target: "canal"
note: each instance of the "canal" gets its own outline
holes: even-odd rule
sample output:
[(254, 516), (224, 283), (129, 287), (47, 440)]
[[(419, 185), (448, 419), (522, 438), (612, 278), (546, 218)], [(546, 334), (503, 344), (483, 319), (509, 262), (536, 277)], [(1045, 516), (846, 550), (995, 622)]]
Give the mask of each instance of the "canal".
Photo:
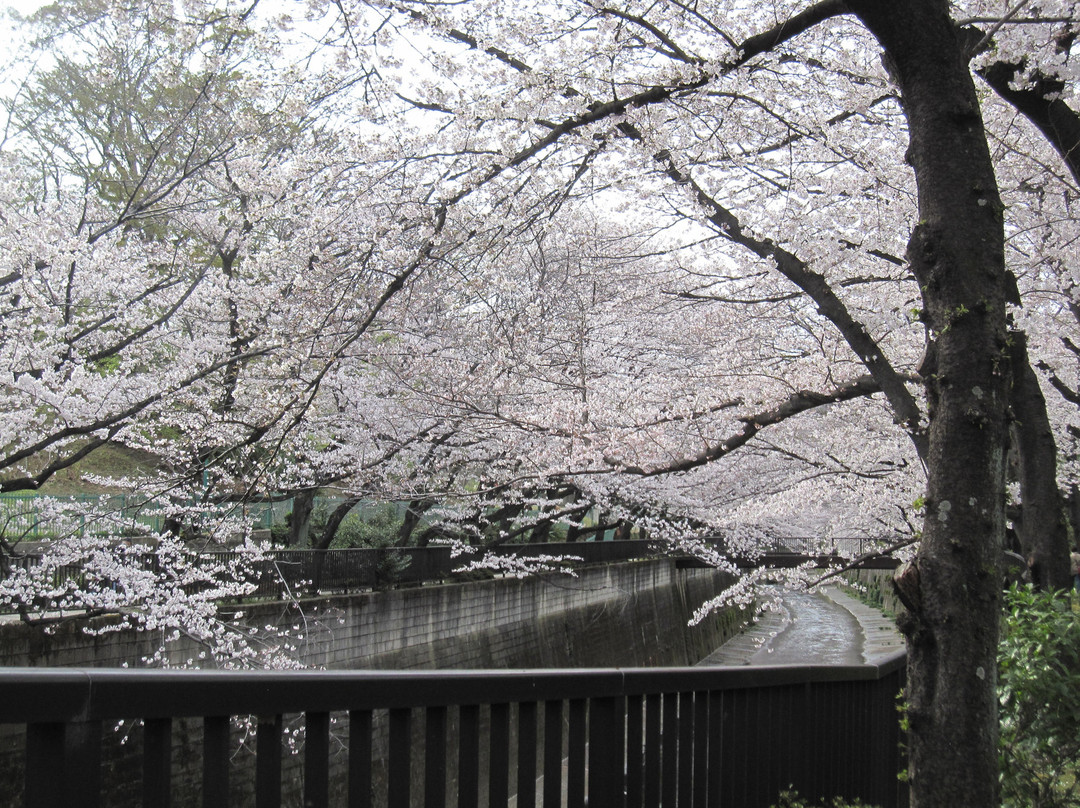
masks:
[(758, 621), (697, 664), (706, 666), (769, 665), (855, 665), (873, 662), (903, 647), (903, 642), (891, 619), (836, 587), (828, 587), (819, 592), (779, 590), (780, 608), (776, 611), (763, 613)]

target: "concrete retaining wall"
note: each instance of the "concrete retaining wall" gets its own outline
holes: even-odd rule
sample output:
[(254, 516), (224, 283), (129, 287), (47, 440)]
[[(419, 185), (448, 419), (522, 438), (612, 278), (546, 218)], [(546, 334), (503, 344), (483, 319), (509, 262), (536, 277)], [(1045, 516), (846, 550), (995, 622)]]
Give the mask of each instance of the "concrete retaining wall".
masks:
[[(686, 625), (695, 608), (729, 584), (729, 578), (714, 570), (676, 570), (672, 561), (661, 559), (585, 568), (577, 576), (555, 575), (518, 580), (509, 578), (407, 589), (301, 602), (298, 608), (272, 604), (244, 608), (244, 621), (253, 626), (298, 626), (304, 638), (298, 653), (305, 663), (318, 667), (405, 669), (692, 665), (739, 630), (739, 614), (717, 614), (693, 629)], [(162, 636), (124, 632), (88, 635), (78, 623), (66, 624), (52, 634), (18, 623), (0, 624), (0, 664), (20, 666), (136, 666), (159, 646)], [(172, 663), (181, 664), (198, 656), (198, 647), (181, 639), (169, 645)]]
[(890, 570), (860, 569), (850, 571), (844, 574), (845, 578), (864, 594), (866, 599), (891, 617), (897, 615), (903, 608), (891, 583), (894, 571)]

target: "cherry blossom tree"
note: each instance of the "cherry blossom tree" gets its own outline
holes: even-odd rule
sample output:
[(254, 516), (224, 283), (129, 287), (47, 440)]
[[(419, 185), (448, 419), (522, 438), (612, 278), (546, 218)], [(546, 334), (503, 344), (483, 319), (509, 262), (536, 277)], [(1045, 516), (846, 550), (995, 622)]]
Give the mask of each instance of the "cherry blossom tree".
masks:
[[(994, 665), (1000, 595), (999, 560), (1004, 536), (1007, 428), (1012, 391), (1032, 389), (1020, 335), (1009, 338), (1008, 306), (1024, 302), (1036, 278), (1063, 286), (1060, 269), (1034, 259), (1024, 244), (1036, 232), (1048, 245), (1070, 243), (1069, 219), (1040, 220), (1033, 231), (1009, 216), (1008, 192), (1027, 190), (997, 181), (1027, 162), (1026, 186), (1071, 198), (1070, 180), (1056, 166), (1072, 152), (1048, 116), (1068, 115), (1072, 5), (1060, 3), (1010, 9), (969, 2), (951, 18), (948, 4), (925, 0), (888, 4), (826, 1), (812, 4), (730, 5), (559, 3), (524, 9), (491, 2), (446, 5), (417, 2), (366, 4), (353, 19), (380, 18), (374, 51), (399, 54), (409, 47), (427, 56), (420, 70), (402, 73), (403, 116), (430, 115), (453, 164), (454, 183), (474, 182), (472, 243), (503, 246), (549, 209), (577, 204), (588, 192), (646, 230), (664, 220), (663, 249), (669, 255), (707, 239), (714, 260), (685, 295), (777, 303), (777, 291), (800, 301), (802, 322), (834, 351), (831, 371), (860, 364), (928, 470), (920, 554), (897, 583), (908, 606), (913, 784), (918, 804), (991, 804), (996, 803)], [(1030, 548), (1051, 534), (1043, 567), (1061, 566), (1059, 508), (1052, 505), (1048, 524), (1025, 539)], [(704, 439), (677, 469), (722, 458), (731, 442)], [(1031, 518), (1036, 492), (1053, 493), (1054, 483), (1020, 469), (1020, 486)], [(1014, 431), (1024, 458), (1041, 457), (1048, 447), (1020, 429)], [(1039, 396), (1016, 396), (1015, 410), (1032, 407), (1021, 426), (1038, 428)], [(828, 402), (855, 380), (849, 376), (800, 399)], [(1002, 89), (1001, 65), (1008, 90), (1035, 94), (1032, 113)], [(659, 469), (612, 457), (629, 474), (647, 475)], [(569, 441), (569, 434), (542, 422), (530, 428)], [(487, 417), (507, 420), (501, 397)], [(475, 260), (475, 251), (460, 256), (461, 267)], [(1029, 120), (1044, 136), (1034, 143)], [(578, 453), (595, 444), (574, 441)]]
[[(369, 70), (360, 62), (330, 71), (311, 68), (282, 19), (254, 20), (251, 7), (223, 13), (211, 4), (146, 9), (70, 3), (40, 11), (33, 29), (35, 67), (9, 99), (0, 236), (4, 257), (1, 355), (7, 377), (0, 386), (4, 415), (0, 444), (0, 491), (33, 491), (109, 443), (144, 450), (155, 459), (155, 472), (107, 482), (177, 529), (149, 533), (129, 511), (118, 513), (106, 501), (73, 504), (38, 501), (52, 541), (40, 566), (15, 570), (7, 563), (24, 531), (5, 529), (0, 542), (5, 577), (0, 597), (27, 618), (51, 620), (57, 614), (119, 612), (125, 625), (167, 627), (200, 639), (220, 664), (250, 664), (276, 656), (237, 650), (246, 641), (238, 626), (211, 619), (217, 600), (251, 590), (246, 571), (194, 564), (185, 556), (212, 541), (240, 541), (251, 561), (258, 558), (241, 505), (295, 482), (311, 439), (305, 423), (330, 407), (319, 391), (337, 363), (349, 359), (369, 330), (378, 331), (379, 313), (426, 257), (439, 217), (409, 214), (416, 195), (394, 175), (395, 157), (368, 135), (338, 131), (349, 115), (374, 119), (362, 96)], [(133, 534), (157, 550), (153, 573), (146, 569), (141, 552), (119, 552), (118, 543)], [(80, 563), (85, 574), (57, 582), (59, 568)]]
[(721, 531), (735, 549), (750, 549), (761, 536), (800, 529), (841, 536), (846, 526), (922, 539), (896, 584), (907, 608), (912, 781), (916, 805), (997, 803), (995, 667), (1001, 557), (1008, 513), (1042, 585), (1057, 586), (1065, 568), (1064, 494), (1075, 490), (1077, 421), (1076, 138), (1071, 54), (1078, 16), (1072, 3), (902, 2), (659, 2), (310, 2), (301, 19), (267, 16), (258, 5), (96, 11), (81, 26), (49, 28), (52, 58), (12, 98), (3, 185), (5, 402), (3, 490), (32, 489), (108, 440), (151, 449), (165, 460), (159, 485), (185, 485), (205, 503), (335, 484), (351, 496), (414, 500), (452, 539), (501, 542), (581, 523), (583, 507), (709, 555), (694, 539)]

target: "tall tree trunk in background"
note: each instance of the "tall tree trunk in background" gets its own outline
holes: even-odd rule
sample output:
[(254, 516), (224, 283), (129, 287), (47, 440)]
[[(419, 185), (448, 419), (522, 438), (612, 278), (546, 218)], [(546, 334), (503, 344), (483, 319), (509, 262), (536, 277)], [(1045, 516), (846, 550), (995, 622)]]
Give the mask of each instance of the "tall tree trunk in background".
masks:
[(329, 548), (336, 536), (339, 528), (343, 521), (354, 508), (361, 503), (362, 498), (357, 496), (347, 498), (336, 506), (329, 515), (321, 536), (317, 540), (313, 538), (312, 543), (313, 549), (325, 550)]
[(908, 610), (902, 622), (909, 649), (907, 700), (912, 798), (915, 808), (983, 808), (998, 805), (996, 659), (1001, 601), (1000, 561), (1005, 524), (1004, 504), (1009, 366), (1006, 338), (1004, 250), (1002, 208), (967, 58), (944, 0), (851, 0), (849, 6), (878, 38), (901, 93), (910, 136), (908, 159), (915, 171), (918, 188), (919, 221), (909, 241), (908, 260), (920, 286), (931, 336), (924, 373), (929, 418), (928, 487), (924, 533), (916, 562), (897, 577), (897, 588)]
[(289, 534), (287, 542), (288, 546), (296, 548), (304, 547), (307, 543), (310, 531), (310, 520), (314, 505), (315, 489), (304, 489), (295, 492), (293, 498), (293, 509), (289, 525)]
[[(431, 499), (415, 499), (408, 502), (395, 544), (398, 548), (408, 546), (415, 531), (419, 525), (425, 513), (434, 506), (435, 501)], [(417, 546), (428, 546), (431, 537), (430, 533), (426, 531), (417, 538)]]
[(1012, 392), (1010, 401), (1014, 419), (1013, 432), (1018, 444), (1017, 456), (1022, 506), (1018, 531), (1023, 554), (1031, 568), (1033, 582), (1039, 587), (1050, 591), (1068, 589), (1071, 585), (1071, 571), (1069, 565), (1068, 533), (1063, 501), (1057, 485), (1057, 449), (1038, 378), (1029, 365), (1026, 335), (1022, 332), (1012, 332), (1010, 336), (1010, 356), (1012, 368)]

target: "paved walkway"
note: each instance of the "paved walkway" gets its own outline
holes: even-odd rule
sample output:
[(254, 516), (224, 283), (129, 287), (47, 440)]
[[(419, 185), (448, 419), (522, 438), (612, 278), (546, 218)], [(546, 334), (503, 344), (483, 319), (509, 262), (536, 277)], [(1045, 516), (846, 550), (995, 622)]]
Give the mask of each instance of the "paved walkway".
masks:
[(836, 587), (825, 587), (818, 594), (785, 593), (781, 612), (765, 612), (755, 624), (700, 661), (698, 665), (727, 666), (783, 664), (876, 664), (903, 647), (903, 640), (891, 619)]

